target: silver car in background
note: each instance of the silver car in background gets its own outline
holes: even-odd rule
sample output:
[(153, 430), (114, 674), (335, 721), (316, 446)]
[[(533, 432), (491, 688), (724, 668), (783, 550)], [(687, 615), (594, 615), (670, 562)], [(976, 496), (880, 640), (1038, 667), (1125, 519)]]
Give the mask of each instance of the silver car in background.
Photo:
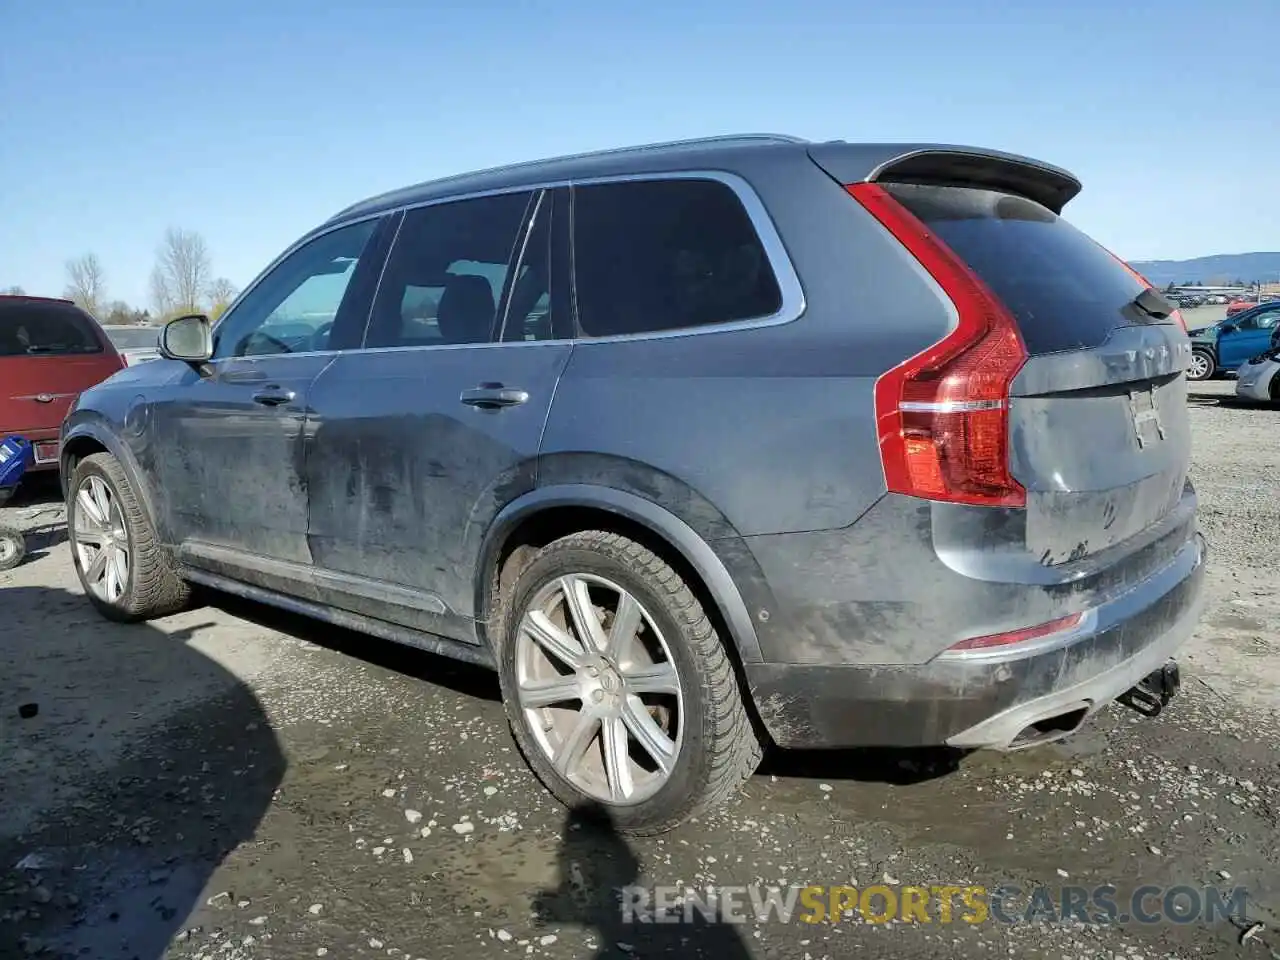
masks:
[(1273, 348), (1266, 353), (1252, 358), (1238, 368), (1237, 375), (1236, 394), (1239, 399), (1256, 402), (1280, 402), (1280, 348)]
[(104, 331), (128, 367), (144, 362), (159, 358), (159, 334), (161, 328), (153, 326), (104, 326)]

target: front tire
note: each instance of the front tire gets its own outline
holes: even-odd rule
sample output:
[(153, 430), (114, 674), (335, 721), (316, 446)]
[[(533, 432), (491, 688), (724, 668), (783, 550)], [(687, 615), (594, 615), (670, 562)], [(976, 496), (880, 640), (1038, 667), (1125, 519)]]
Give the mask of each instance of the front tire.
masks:
[(1193, 349), (1191, 358), (1186, 371), (1187, 379), (1191, 381), (1204, 381), (1211, 378), (1216, 368), (1216, 363), (1212, 354), (1205, 350)]
[(101, 614), (112, 621), (133, 622), (171, 614), (187, 606), (191, 589), (177, 574), (121, 465), (111, 454), (98, 453), (79, 461), (68, 488), (67, 525), (75, 569), (87, 596)]
[(618, 833), (641, 836), (662, 833), (733, 796), (759, 765), (762, 747), (745, 708), (733, 666), (719, 636), (689, 585), (662, 559), (643, 546), (618, 534), (587, 530), (564, 537), (542, 549), (520, 575), (513, 588), (498, 658), (504, 702), (516, 742), (538, 778), (564, 806), (607, 814)]

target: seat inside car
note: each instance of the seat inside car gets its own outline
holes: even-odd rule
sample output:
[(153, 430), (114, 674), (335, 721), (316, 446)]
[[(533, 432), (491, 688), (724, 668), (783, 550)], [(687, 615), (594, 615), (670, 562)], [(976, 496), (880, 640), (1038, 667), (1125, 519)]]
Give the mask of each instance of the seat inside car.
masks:
[(490, 336), (496, 308), (492, 287), (488, 279), (473, 275), (451, 275), (447, 281), (437, 308), (437, 322), (443, 341), (450, 344), (470, 344), (487, 342)]

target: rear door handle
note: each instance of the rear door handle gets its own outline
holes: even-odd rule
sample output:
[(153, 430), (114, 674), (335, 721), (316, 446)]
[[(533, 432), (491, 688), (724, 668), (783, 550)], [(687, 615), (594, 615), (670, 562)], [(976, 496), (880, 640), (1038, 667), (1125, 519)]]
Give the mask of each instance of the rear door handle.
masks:
[(291, 402), (295, 397), (294, 391), (282, 389), (278, 387), (272, 387), (261, 390), (253, 395), (254, 402), (266, 406), (277, 406)]
[(483, 409), (497, 409), (526, 403), (530, 396), (526, 391), (497, 384), (487, 383), (461, 392), (460, 401), (464, 404)]

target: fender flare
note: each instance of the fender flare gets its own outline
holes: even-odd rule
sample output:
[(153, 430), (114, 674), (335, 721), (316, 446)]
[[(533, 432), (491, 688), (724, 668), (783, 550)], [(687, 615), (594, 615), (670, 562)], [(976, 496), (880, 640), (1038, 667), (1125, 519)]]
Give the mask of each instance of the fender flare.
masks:
[(507, 540), (520, 523), (539, 512), (558, 507), (582, 507), (600, 509), (643, 525), (676, 550), (701, 578), (725, 623), (743, 663), (760, 663), (763, 659), (760, 644), (748, 609), (727, 568), (705, 540), (689, 525), (657, 503), (617, 489), (589, 484), (562, 484), (538, 488), (517, 498), (500, 511), (486, 533), (480, 550), (475, 591), (477, 613), (488, 610), (490, 584), (488, 575)]
[(159, 519), (149, 488), (141, 481), (142, 473), (136, 459), (128, 445), (122, 441), (109, 425), (95, 417), (82, 419), (64, 424), (61, 440), (60, 465), (61, 483), (64, 503), (67, 499), (71, 472), (68, 468), (68, 449), (75, 440), (84, 438), (91, 439), (102, 447), (119, 462), (154, 529), (164, 543), (166, 539), (161, 533)]

